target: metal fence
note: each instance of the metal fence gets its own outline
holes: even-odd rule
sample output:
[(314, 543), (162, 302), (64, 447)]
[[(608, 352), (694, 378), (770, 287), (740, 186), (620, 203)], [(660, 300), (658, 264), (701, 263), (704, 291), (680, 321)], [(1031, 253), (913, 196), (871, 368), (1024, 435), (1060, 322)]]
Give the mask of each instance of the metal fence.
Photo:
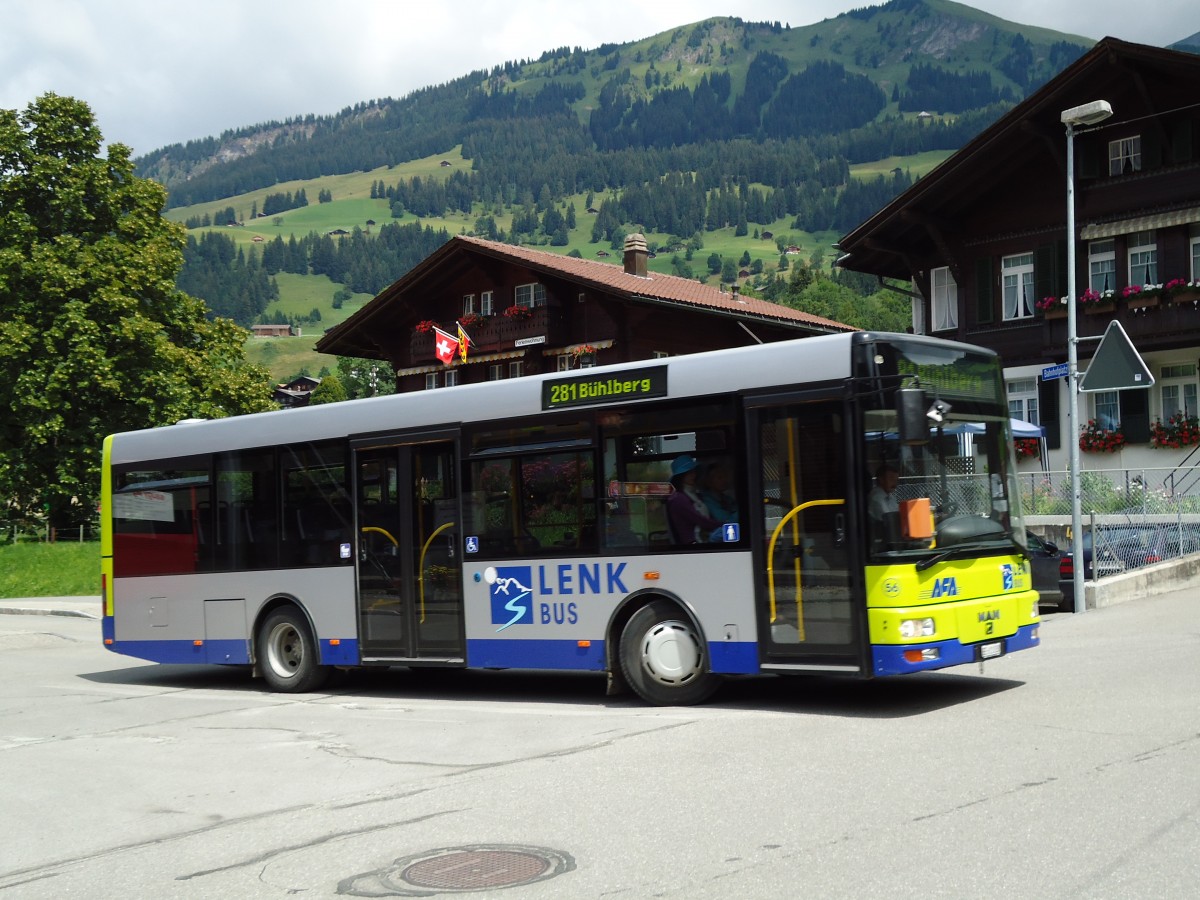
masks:
[[(1143, 469), (1090, 470), (1081, 473), (1080, 485), (1085, 557), (1090, 560), (1088, 577), (1099, 577), (1200, 551), (1200, 478), (1182, 477), (1179, 468)], [(1071, 502), (1071, 480), (1069, 470), (1022, 474), (1018, 475), (1023, 510), (1028, 528), (1065, 549), (1073, 544), (1070, 532)]]

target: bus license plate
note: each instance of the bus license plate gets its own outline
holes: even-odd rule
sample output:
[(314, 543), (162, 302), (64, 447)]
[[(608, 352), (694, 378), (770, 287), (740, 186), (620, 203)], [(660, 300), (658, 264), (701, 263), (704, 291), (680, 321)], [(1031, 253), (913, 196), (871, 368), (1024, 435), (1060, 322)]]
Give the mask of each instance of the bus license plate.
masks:
[(997, 658), (1002, 656), (1004, 652), (1004, 646), (1002, 641), (997, 641), (980, 645), (978, 651), (978, 659), (983, 660)]

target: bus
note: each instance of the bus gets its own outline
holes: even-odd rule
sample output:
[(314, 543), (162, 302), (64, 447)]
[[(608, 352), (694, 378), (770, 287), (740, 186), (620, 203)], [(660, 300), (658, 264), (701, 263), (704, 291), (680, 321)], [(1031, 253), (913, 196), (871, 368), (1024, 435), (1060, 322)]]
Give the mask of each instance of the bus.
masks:
[[(275, 692), (316, 690), (333, 669), (378, 666), (606, 672), (610, 693), (633, 692), (652, 705), (694, 704), (708, 699), (726, 676), (819, 674), (871, 679), (994, 659), (1039, 644), (1039, 621), (1016, 482), (1011, 428), (999, 358), (988, 349), (922, 336), (856, 332), (546, 374), (114, 434), (103, 443), (102, 508), (103, 642), (111, 651), (157, 662), (245, 666)], [(724, 512), (718, 526), (677, 534), (671, 506), (722, 469)], [(891, 482), (887, 503), (875, 503), (880, 481)]]

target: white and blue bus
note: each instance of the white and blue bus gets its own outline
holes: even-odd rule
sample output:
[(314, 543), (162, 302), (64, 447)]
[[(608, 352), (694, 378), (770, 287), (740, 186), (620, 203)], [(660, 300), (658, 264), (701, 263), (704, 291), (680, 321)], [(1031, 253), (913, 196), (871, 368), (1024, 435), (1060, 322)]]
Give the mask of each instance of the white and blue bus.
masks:
[[(690, 704), (706, 700), (726, 675), (819, 673), (871, 678), (997, 658), (1038, 644), (1038, 607), (1025, 548), (1008, 411), (998, 357), (985, 349), (924, 337), (861, 332), (624, 364), (115, 434), (104, 441), (102, 504), (103, 641), (113, 651), (157, 662), (245, 665), (276, 691), (315, 690), (333, 668), (379, 666), (582, 670), (608, 673), (611, 692), (630, 688), (651, 704)], [(668, 511), (685, 469), (725, 478), (702, 508), (721, 526), (674, 535)], [(889, 504), (872, 500), (886, 469), (893, 473)]]

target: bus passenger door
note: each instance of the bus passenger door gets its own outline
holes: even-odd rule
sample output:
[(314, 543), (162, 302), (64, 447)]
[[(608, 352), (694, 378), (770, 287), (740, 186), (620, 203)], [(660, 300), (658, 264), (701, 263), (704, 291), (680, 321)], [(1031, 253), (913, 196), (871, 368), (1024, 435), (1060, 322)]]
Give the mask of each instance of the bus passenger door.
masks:
[(840, 399), (786, 402), (749, 410), (749, 460), (756, 460), (751, 475), (752, 506), (761, 509), (750, 523), (755, 541), (760, 662), (764, 671), (860, 672), (864, 663), (861, 636), (865, 627), (862, 603), (856, 599), (851, 564), (854, 555), (849, 545), (850, 497), (844, 405)]
[(421, 660), (460, 664), (464, 660), (463, 613), (458, 513), (458, 478), (455, 441), (433, 441), (392, 446), (359, 449), (356, 456), (358, 507), (358, 584), (361, 652), (364, 661), (388, 661)]

